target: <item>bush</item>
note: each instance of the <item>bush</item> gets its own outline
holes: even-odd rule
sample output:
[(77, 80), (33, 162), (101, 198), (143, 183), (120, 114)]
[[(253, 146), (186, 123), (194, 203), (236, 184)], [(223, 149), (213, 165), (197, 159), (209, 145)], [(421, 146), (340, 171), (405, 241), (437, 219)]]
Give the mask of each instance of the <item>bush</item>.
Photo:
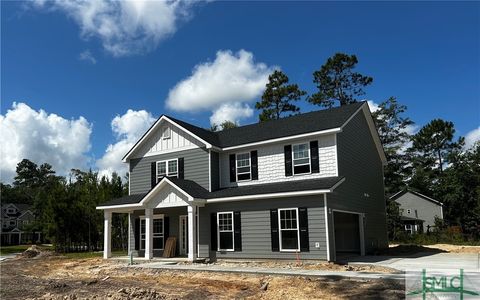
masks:
[(438, 227), (430, 233), (418, 233), (411, 235), (404, 232), (397, 235), (397, 239), (392, 243), (404, 244), (425, 245), (437, 244), (441, 243), (445, 244), (464, 245), (480, 245), (480, 240), (476, 239), (474, 236), (465, 234), (455, 228), (451, 228), (437, 229), (442, 227)]

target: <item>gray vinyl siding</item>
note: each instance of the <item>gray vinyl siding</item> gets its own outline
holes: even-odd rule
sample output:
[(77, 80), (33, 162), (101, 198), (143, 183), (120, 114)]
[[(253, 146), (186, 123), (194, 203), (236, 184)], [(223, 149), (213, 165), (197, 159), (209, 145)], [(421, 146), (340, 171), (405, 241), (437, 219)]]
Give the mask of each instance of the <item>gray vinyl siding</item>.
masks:
[(209, 158), (208, 151), (202, 148), (193, 149), (152, 156), (149, 156), (130, 160), (130, 194), (144, 193), (149, 191), (151, 188), (151, 164), (152, 162), (183, 157), (184, 159), (184, 178), (186, 179), (195, 181), (207, 190), (209, 189)]
[(219, 153), (217, 152), (211, 151), (211, 191), (214, 191), (219, 189), (220, 183), (220, 176), (219, 171), (220, 173), (219, 162)]
[[(431, 227), (435, 225), (435, 216), (442, 217), (442, 209), (441, 205), (432, 202), (409, 192), (408, 192), (396, 199), (395, 201), (400, 204), (401, 215), (408, 217), (421, 219), (425, 221), (423, 224), (423, 230), (427, 232), (427, 226), (430, 225)], [(408, 214), (407, 209), (411, 210), (410, 214)]]
[[(173, 236), (177, 237), (177, 243), (176, 247), (177, 257), (180, 249), (179, 244), (179, 216), (183, 215), (187, 215), (187, 207), (174, 207), (172, 208), (168, 208), (154, 209), (153, 214), (164, 214), (164, 217), (169, 217), (169, 237)], [(133, 219), (137, 219), (141, 216), (145, 215), (144, 210), (137, 210), (133, 215)], [(154, 250), (153, 257), (161, 257), (163, 253), (163, 250)], [(145, 250), (138, 250), (138, 256), (142, 258), (145, 254)], [(134, 235), (131, 236), (134, 238)]]
[[(329, 210), (334, 209), (364, 213), (365, 217), (364, 232), (366, 253), (370, 253), (377, 248), (382, 248), (388, 246), (386, 222), (386, 214), (383, 179), (383, 168), (380, 157), (376, 148), (367, 123), (363, 113), (360, 112), (345, 126), (342, 132), (337, 134), (337, 140), (339, 176), (343, 176), (347, 179), (332, 193), (327, 195), (327, 206)], [(332, 223), (332, 214), (329, 212), (329, 224), (330, 240), (332, 259), (334, 259), (334, 229)]]
[[(308, 196), (293, 198), (285, 198), (252, 200), (212, 204), (208, 204), (204, 207), (199, 208), (200, 221), (199, 244), (200, 242), (199, 253), (200, 257), (223, 258), (242, 258), (265, 259), (273, 258), (288, 259), (296, 259), (296, 254), (293, 252), (272, 252), (271, 243), (270, 209), (302, 207), (307, 207), (308, 215), (309, 239), (310, 248), (308, 252), (302, 252), (298, 254), (301, 259), (326, 259), (326, 241), (325, 214), (323, 200), (323, 195)], [(221, 212), (223, 211), (241, 211), (241, 219), (242, 251), (234, 252), (226, 252), (210, 251), (211, 219), (211, 213)], [(320, 243), (320, 248), (315, 248), (315, 242)]]

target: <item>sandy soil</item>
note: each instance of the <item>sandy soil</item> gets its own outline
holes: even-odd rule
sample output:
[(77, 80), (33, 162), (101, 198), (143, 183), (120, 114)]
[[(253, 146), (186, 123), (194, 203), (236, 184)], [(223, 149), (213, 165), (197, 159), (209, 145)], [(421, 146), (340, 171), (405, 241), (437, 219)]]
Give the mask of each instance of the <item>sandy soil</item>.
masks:
[(401, 299), (404, 295), (404, 284), (398, 281), (380, 280), (323, 279), (303, 277), (288, 277), (197, 272), (151, 270), (128, 268), (125, 263), (103, 260), (98, 258), (86, 259), (71, 259), (49, 255), (41, 255), (37, 257), (22, 256), (0, 263), (0, 299), (239, 299), (348, 299), (352, 298), (367, 299)]
[(438, 252), (461, 253), (480, 253), (480, 246), (466, 246), (460, 245), (442, 244), (422, 245), (424, 246), (412, 245), (406, 245), (390, 244), (389, 248), (386, 252), (381, 254), (395, 255), (412, 254), (420, 252)]
[(441, 244), (436, 244), (432, 245), (428, 245), (424, 247), (430, 248), (443, 250), (452, 253), (480, 253), (480, 246), (463, 246), (459, 245)]

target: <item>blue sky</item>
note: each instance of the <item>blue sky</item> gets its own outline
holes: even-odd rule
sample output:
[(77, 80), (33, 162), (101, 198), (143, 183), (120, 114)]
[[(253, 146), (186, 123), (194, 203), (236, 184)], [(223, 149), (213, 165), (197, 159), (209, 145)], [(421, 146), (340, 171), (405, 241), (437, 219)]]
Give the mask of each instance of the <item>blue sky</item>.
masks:
[[(208, 66), (220, 62), (216, 53), (221, 50), (234, 63), (240, 56), (239, 51), (243, 49), (254, 58), (244, 60), (256, 67), (248, 77), (252, 85), (273, 68), (279, 67), (296, 83), (309, 92), (313, 92), (312, 72), (320, 67), (328, 57), (337, 52), (356, 54), (359, 60), (358, 71), (373, 77), (374, 83), (367, 89), (365, 98), (378, 103), (394, 95), (400, 102), (408, 106), (408, 114), (420, 127), (435, 117), (453, 121), (459, 134), (466, 135), (480, 126), (480, 2), (261, 2), (217, 2), (201, 3), (184, 7), (170, 23), (156, 23), (151, 14), (142, 13), (146, 23), (170, 28), (167, 33), (160, 31), (140, 32), (147, 37), (138, 39), (123, 26), (120, 34), (107, 37), (96, 28), (88, 27), (77, 18), (83, 12), (74, 6), (65, 7), (52, 3), (41, 6), (15, 1), (1, 3), (1, 115), (5, 116), (14, 101), (25, 104), (35, 112), (43, 109), (48, 115), (53, 113), (70, 122), (69, 129), (83, 116), (91, 131), (81, 136), (85, 141), (79, 147), (81, 153), (66, 164), (98, 167), (97, 161), (106, 155), (106, 148), (127, 139), (135, 139), (142, 126), (133, 133), (128, 129), (112, 132), (112, 118), (124, 116), (129, 109), (136, 111), (144, 110), (151, 115), (143, 118), (146, 123), (164, 113), (186, 120), (203, 127), (210, 127), (209, 117), (220, 104), (239, 102), (241, 110), (248, 104), (251, 108), (258, 97), (225, 93), (225, 100), (203, 106), (199, 102), (190, 109), (166, 106), (169, 91), (193, 74), (195, 65), (204, 65), (208, 75)], [(59, 159), (46, 154), (42, 156), (24, 145), (15, 145), (22, 155), (38, 160)], [(242, 124), (256, 122), (256, 112), (251, 116), (247, 113), (236, 119)], [(112, 44), (126, 46), (128, 53), (119, 53), (109, 49)], [(28, 128), (9, 124), (12, 137)], [(302, 112), (318, 108), (301, 102)], [(12, 166), (1, 166), (5, 175), (10, 173)], [(89, 59), (80, 59), (81, 53), (88, 54)]]

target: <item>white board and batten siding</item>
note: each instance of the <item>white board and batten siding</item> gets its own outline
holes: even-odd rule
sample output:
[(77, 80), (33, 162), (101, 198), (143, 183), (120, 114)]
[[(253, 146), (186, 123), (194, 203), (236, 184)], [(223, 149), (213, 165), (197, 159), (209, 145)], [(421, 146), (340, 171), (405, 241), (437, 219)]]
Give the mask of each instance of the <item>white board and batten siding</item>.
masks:
[(149, 201), (148, 202), (147, 206), (151, 208), (174, 207), (183, 206), (187, 206), (187, 202), (188, 200), (186, 196), (174, 188), (170, 186), (165, 186), (156, 194), (154, 198)]
[[(224, 153), (220, 154), (220, 186), (225, 187), (272, 183), (276, 182), (298, 180), (337, 176), (338, 176), (337, 163), (337, 147), (335, 134), (321, 136), (314, 138), (289, 142), (288, 144), (308, 143), (313, 140), (318, 140), (319, 164), (319, 173), (306, 174), (290, 176), (285, 176), (285, 170), (284, 147), (288, 143), (279, 143), (256, 147), (243, 150), (238, 150), (235, 152)], [(229, 167), (230, 169), (229, 155), (233, 153), (242, 153), (251, 151), (257, 149), (258, 157), (258, 180), (239, 182), (230, 182), (230, 176)]]

